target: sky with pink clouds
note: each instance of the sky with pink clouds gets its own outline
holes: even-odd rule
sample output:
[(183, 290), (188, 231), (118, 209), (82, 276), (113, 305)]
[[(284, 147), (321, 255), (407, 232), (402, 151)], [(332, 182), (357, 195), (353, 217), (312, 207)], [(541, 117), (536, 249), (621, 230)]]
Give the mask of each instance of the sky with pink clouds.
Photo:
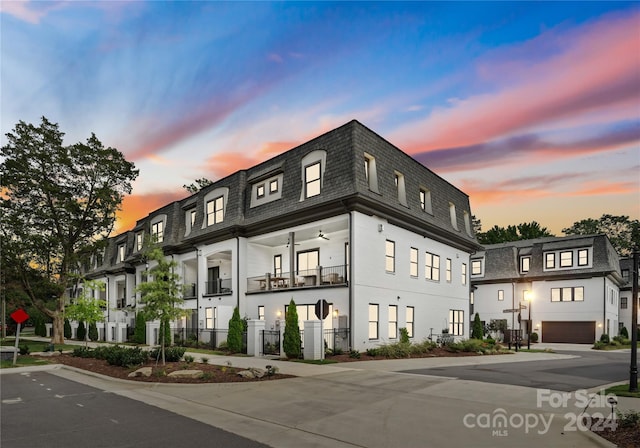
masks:
[(118, 230), (126, 230), (152, 210), (188, 195), (181, 186), (203, 176), (214, 180), (267, 159), (355, 118), (470, 195), (473, 214), (482, 220), (483, 229), (536, 220), (556, 234), (578, 220), (611, 214), (640, 219), (640, 2), (234, 2), (54, 1), (40, 2), (3, 0), (0, 4), (0, 108), (1, 143), (19, 120), (38, 124), (42, 115), (59, 124), (68, 144), (87, 139), (93, 131), (105, 145), (117, 148), (140, 169), (140, 175), (119, 216)]

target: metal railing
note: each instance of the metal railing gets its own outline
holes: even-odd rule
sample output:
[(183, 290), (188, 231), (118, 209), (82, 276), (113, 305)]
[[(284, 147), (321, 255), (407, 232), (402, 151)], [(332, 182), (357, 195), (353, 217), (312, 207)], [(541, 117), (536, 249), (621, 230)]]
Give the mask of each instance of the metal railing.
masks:
[(293, 272), (284, 272), (278, 275), (267, 273), (259, 276), (247, 277), (247, 292), (252, 292), (275, 291), (314, 287), (322, 287), (347, 284), (346, 275), (347, 269), (346, 265), (324, 267), (320, 266), (314, 269)]
[(205, 295), (209, 295), (232, 294), (232, 279), (228, 278), (222, 279), (220, 278), (212, 282), (205, 282)]
[(280, 356), (280, 331), (263, 330), (261, 331), (262, 345), (262, 355), (271, 355)]
[(196, 283), (189, 283), (184, 285), (184, 290), (183, 294), (184, 298), (196, 298), (197, 296), (197, 287)]

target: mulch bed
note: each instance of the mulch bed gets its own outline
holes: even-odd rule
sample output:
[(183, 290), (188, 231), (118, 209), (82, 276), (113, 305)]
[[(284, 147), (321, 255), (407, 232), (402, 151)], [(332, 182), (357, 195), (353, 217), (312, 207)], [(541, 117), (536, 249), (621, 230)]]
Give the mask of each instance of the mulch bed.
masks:
[[(436, 347), (428, 353), (417, 355), (410, 355), (409, 357), (400, 359), (422, 358), (443, 357), (457, 357), (480, 356), (485, 356), (474, 352), (452, 352), (441, 347)], [(384, 360), (395, 359), (393, 358), (388, 358), (381, 356), (372, 357), (362, 352), (360, 358), (352, 358), (349, 353), (344, 353), (339, 355), (330, 355), (326, 356), (326, 360), (334, 360), (338, 362), (349, 362), (373, 360)], [(498, 354), (508, 354), (506, 353), (495, 353)]]
[[(155, 362), (148, 363), (143, 366), (138, 366), (134, 368), (127, 368), (110, 365), (104, 360), (77, 357), (67, 354), (43, 357), (54, 363), (62, 364), (116, 378), (134, 381), (158, 383), (184, 383), (191, 384), (214, 383), (268, 381), (294, 377), (293, 375), (275, 374), (270, 377), (256, 378), (244, 378), (238, 375), (239, 371), (247, 369), (230, 366), (220, 366), (211, 364), (178, 362), (167, 362), (164, 366), (160, 361), (157, 366)], [(174, 378), (166, 375), (171, 372), (184, 370), (202, 370), (204, 374), (203, 378)], [(146, 366), (153, 367), (153, 374), (149, 377), (128, 377), (129, 373)]]
[(640, 448), (640, 425), (636, 425), (635, 427), (618, 427), (614, 432), (607, 428), (603, 431), (596, 432), (597, 435), (615, 444), (620, 448)]

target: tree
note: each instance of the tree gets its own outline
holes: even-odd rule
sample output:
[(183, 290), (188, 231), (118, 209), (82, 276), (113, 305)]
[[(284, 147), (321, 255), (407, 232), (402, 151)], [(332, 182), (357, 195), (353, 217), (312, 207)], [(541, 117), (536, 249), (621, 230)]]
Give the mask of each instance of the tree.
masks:
[(286, 315), (283, 345), (284, 352), (288, 358), (299, 358), (301, 351), (301, 341), (296, 304), (292, 298), (288, 307)]
[(227, 344), (228, 348), (231, 352), (238, 353), (242, 352), (242, 337), (243, 327), (242, 320), (240, 317), (238, 307), (235, 307), (232, 317), (229, 322), (229, 327), (227, 339)]
[(471, 338), (478, 339), (483, 339), (484, 328), (480, 319), (479, 313), (475, 313), (475, 315), (472, 329), (472, 333)]
[(97, 326), (95, 322), (91, 322), (89, 325), (89, 329), (88, 334), (90, 340), (94, 342), (98, 340), (99, 336)]
[[(19, 274), (24, 289), (31, 303), (53, 320), (53, 344), (63, 344), (64, 338), (65, 289), (71, 284), (70, 273), (80, 269), (82, 264), (113, 229), (117, 211), (125, 195), (131, 192), (131, 183), (139, 175), (133, 164), (126, 161), (121, 153), (113, 148), (105, 147), (93, 133), (84, 143), (79, 142), (68, 146), (63, 145), (63, 135), (57, 125), (42, 117), (41, 123), (37, 126), (20, 121), (12, 132), (6, 134), (8, 142), (1, 150), (2, 161), (0, 171), (3, 187), (0, 203), (0, 235), (3, 241), (3, 250)], [(38, 294), (31, 282), (35, 274), (54, 287), (53, 297)], [(47, 299), (56, 303), (53, 311), (45, 306)]]
[(72, 334), (72, 329), (69, 320), (66, 318), (65, 317), (63, 325), (64, 329), (64, 338), (67, 339), (71, 338)]
[(603, 214), (599, 219), (588, 218), (575, 222), (572, 226), (561, 230), (567, 235), (579, 235), (606, 234), (614, 247), (620, 256), (631, 256), (634, 246), (640, 247), (640, 220), (630, 220), (629, 216), (616, 216), (607, 214)]
[(505, 228), (496, 225), (486, 232), (481, 232), (476, 234), (478, 241), (482, 244), (493, 244), (507, 242), (545, 237), (553, 237), (554, 235), (550, 233), (546, 227), (542, 227), (535, 220), (530, 223), (521, 223), (516, 226), (510, 225)]
[(471, 220), (472, 228), (475, 235), (478, 235), (482, 230), (482, 225), (481, 220), (474, 215), (472, 215)]
[(190, 311), (179, 307), (185, 302), (181, 297), (180, 277), (175, 271), (177, 262), (167, 260), (161, 248), (148, 243), (143, 255), (147, 261), (155, 265), (145, 271), (148, 281), (140, 284), (136, 288), (141, 294), (141, 302), (144, 306), (144, 316), (150, 320), (160, 320), (162, 327), (168, 330), (160, 335), (162, 359), (163, 366), (166, 359), (165, 352), (166, 342), (165, 338), (169, 328), (169, 323), (179, 318), (190, 314)]
[(143, 311), (138, 311), (136, 314), (135, 326), (134, 337), (134, 342), (138, 344), (146, 344), (146, 320)]
[(196, 179), (195, 182), (188, 185), (184, 184), (183, 187), (185, 189), (190, 193), (194, 194), (196, 193), (205, 187), (212, 184), (214, 182), (204, 177), (202, 178)]
[[(82, 292), (75, 302), (68, 306), (65, 311), (66, 316), (70, 319), (80, 321), (77, 336), (79, 340), (84, 340), (87, 346), (87, 335), (85, 322), (89, 328), (89, 333), (88, 335), (91, 339), (91, 324), (96, 328), (96, 338), (91, 340), (97, 340), (97, 331), (96, 322), (104, 320), (104, 314), (103, 310), (107, 305), (107, 301), (98, 299), (92, 297), (93, 291), (103, 291), (106, 287), (103, 282), (97, 281), (85, 280)], [(82, 325), (82, 333), (80, 325)]]

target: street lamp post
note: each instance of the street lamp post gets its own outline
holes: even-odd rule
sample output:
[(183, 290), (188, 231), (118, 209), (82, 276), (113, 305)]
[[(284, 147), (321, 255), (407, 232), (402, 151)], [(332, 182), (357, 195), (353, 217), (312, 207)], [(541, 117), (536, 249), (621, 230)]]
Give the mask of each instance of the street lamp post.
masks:
[(631, 339), (631, 355), (629, 392), (638, 392), (638, 377), (637, 354), (638, 332), (638, 278), (639, 272), (638, 247), (636, 246), (633, 252), (632, 294), (632, 322), (631, 326), (632, 330)]

